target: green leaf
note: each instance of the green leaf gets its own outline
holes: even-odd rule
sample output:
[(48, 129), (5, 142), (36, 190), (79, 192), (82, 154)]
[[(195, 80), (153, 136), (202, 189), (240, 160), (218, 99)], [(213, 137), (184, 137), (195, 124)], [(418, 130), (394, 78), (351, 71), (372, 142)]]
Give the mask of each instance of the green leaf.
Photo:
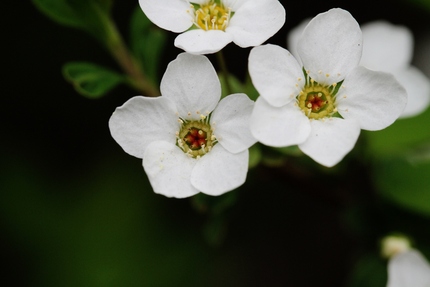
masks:
[(43, 13), (54, 21), (63, 25), (81, 29), (85, 28), (85, 26), (77, 12), (68, 4), (66, 0), (33, 0), (33, 4)]
[(230, 94), (239, 93), (245, 93), (242, 82), (238, 79), (232, 74), (228, 74), (228, 81), (231, 89), (230, 93), (228, 92), (226, 86), (227, 88), (226, 80), (224, 74), (221, 72), (217, 74), (220, 81), (222, 89), (222, 99)]
[(89, 33), (94, 37), (103, 43), (106, 43), (109, 39), (111, 31), (109, 20), (109, 11), (112, 4), (112, 0), (33, 0), (34, 5), (43, 13), (52, 20), (58, 23), (66, 26), (83, 30)]
[(400, 119), (386, 129), (379, 131), (367, 131), (363, 133), (366, 137), (369, 149), (376, 157), (382, 157), (399, 154), (404, 152), (416, 145), (430, 141), (430, 130), (428, 126), (430, 123), (430, 109), (426, 109), (428, 110), (417, 116), (405, 119)]
[(405, 156), (392, 157), (378, 160), (373, 171), (374, 182), (381, 197), (403, 208), (430, 217), (430, 160), (425, 160), (417, 161), (416, 153), (409, 153)]
[(355, 267), (352, 274), (351, 278), (350, 287), (385, 287), (387, 283), (387, 263), (381, 258), (374, 254), (368, 254), (360, 258)]
[(145, 74), (154, 84), (159, 84), (159, 73), (160, 61), (167, 38), (165, 31), (160, 29), (154, 25), (152, 23), (141, 10), (139, 6), (137, 6), (132, 16), (130, 23), (130, 33), (131, 49), (134, 55), (141, 65)]
[(89, 98), (99, 98), (106, 94), (107, 92), (126, 80), (125, 76), (113, 71), (91, 63), (81, 62), (73, 62), (63, 65), (63, 71), (64, 77), (73, 84), (77, 92)]

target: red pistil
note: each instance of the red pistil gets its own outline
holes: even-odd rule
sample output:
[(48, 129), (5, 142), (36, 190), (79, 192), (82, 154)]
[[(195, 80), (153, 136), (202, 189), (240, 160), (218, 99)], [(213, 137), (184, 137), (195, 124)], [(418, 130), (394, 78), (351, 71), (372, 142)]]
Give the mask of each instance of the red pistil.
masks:
[(207, 139), (206, 141), (207, 134), (203, 130), (195, 128), (190, 128), (188, 133), (185, 135), (184, 140), (191, 150), (196, 150), (200, 149), (203, 145), (206, 145)]

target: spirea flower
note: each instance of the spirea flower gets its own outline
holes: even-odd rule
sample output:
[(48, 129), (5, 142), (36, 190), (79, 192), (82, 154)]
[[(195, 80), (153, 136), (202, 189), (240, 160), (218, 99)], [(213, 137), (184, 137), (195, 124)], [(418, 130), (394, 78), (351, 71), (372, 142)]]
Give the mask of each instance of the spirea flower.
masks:
[(387, 287), (430, 287), (430, 264), (422, 254), (418, 250), (411, 248), (409, 240), (407, 238), (400, 236), (388, 236), (383, 239), (382, 245), (383, 251), (382, 249), (383, 256), (388, 257), (388, 278)]
[(430, 100), (430, 80), (418, 69), (411, 65), (413, 54), (413, 36), (410, 30), (403, 26), (394, 25), (385, 21), (376, 21), (362, 25), (363, 38), (364, 44), (361, 65), (373, 70), (382, 71), (392, 73), (395, 77), (406, 90), (408, 94), (408, 102), (405, 109), (400, 117), (403, 118), (414, 116), (421, 113), (429, 106)]
[[(396, 79), (406, 90), (408, 95), (408, 101), (406, 107), (400, 116), (400, 119), (417, 115), (427, 109), (430, 103), (430, 80), (418, 69), (411, 65), (413, 54), (413, 36), (411, 32), (407, 27), (395, 25), (381, 20), (368, 23), (361, 26), (363, 37), (363, 52), (360, 64), (370, 69), (377, 71), (381, 71), (393, 74)], [(296, 47), (301, 34), (308, 23), (309, 19), (303, 21), (289, 33), (287, 40), (289, 50), (293, 55), (297, 57)]]
[(210, 195), (220, 195), (237, 187), (244, 183), (248, 169), (248, 148), (256, 142), (249, 129), (248, 124), (254, 103), (244, 94), (229, 95), (220, 101), (221, 87), (215, 70), (208, 59), (203, 56), (182, 53), (169, 64), (161, 82), (161, 97), (151, 98), (139, 96), (131, 98), (122, 106), (116, 109), (109, 121), (109, 128), (114, 139), (129, 154), (143, 159), (143, 166), (155, 193), (163, 194), (168, 197), (185, 198), (201, 192)]
[(406, 91), (395, 79), (392, 75), (382, 72), (371, 71), (359, 65), (362, 52), (362, 35), (359, 25), (349, 12), (341, 9), (332, 9), (313, 18), (303, 31), (297, 47), (300, 60), (296, 60), (290, 52), (278, 46), (266, 45), (253, 48), (249, 58), (249, 70), (253, 83), (260, 95), (256, 102), (251, 118), (251, 131), (260, 142), (267, 145), (277, 147), (296, 145), (306, 154), (322, 165), (329, 167), (334, 166), (354, 147), (361, 130), (380, 130), (392, 124), (404, 110), (407, 100)]
[(241, 47), (249, 47), (259, 45), (275, 34), (283, 25), (285, 21), (285, 10), (278, 0), (194, 0), (190, 1), (184, 0), (139, 0), (140, 7), (149, 19), (158, 26), (166, 30), (181, 34), (177, 36), (174, 42), (175, 46), (193, 54), (205, 54), (217, 52), (231, 42)]

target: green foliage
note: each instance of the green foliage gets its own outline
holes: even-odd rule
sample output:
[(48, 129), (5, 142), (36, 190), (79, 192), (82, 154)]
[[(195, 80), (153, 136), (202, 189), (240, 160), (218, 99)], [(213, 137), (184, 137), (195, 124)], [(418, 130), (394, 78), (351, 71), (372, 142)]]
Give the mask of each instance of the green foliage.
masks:
[[(222, 89), (222, 96), (220, 97), (224, 98), (230, 94), (239, 93), (244, 93), (244, 88), (242, 82), (238, 79), (232, 74), (228, 74), (227, 78), (228, 82), (228, 87), (226, 82), (226, 78), (222, 72), (221, 72), (217, 74), (220, 81)], [(228, 91), (228, 88), (232, 89), (230, 90), (232, 91)]]
[(365, 132), (366, 137), (368, 144), (371, 153), (378, 156), (384, 156), (396, 155), (408, 151), (413, 146), (427, 142), (430, 142), (430, 129), (426, 127), (426, 123), (430, 123), (430, 108), (427, 111), (417, 116), (409, 118), (397, 120), (394, 124), (383, 130), (374, 132)]
[(411, 211), (419, 213), (426, 216), (430, 216), (430, 161), (426, 160), (420, 161), (412, 161), (411, 158), (403, 157), (394, 157), (392, 158), (382, 159), (376, 163), (376, 167), (374, 170), (374, 179), (379, 193), (383, 198)]
[(110, 90), (125, 80), (126, 77), (113, 71), (91, 63), (83, 62), (72, 62), (64, 65), (63, 70), (64, 77), (73, 84), (77, 92), (89, 98), (99, 98), (106, 94)]
[(382, 287), (386, 286), (387, 278), (387, 264), (384, 260), (377, 256), (373, 254), (368, 254), (360, 258), (354, 269), (352, 274), (350, 287)]
[(109, 25), (106, 25), (109, 16), (108, 14), (112, 5), (112, 0), (33, 0), (34, 5), (43, 13), (52, 20), (63, 25), (84, 30), (103, 43), (108, 41), (110, 36)]
[(164, 31), (153, 25), (151, 21), (146, 16), (139, 7), (136, 7), (130, 22), (130, 45), (132, 52), (143, 68), (146, 75), (153, 83), (158, 85), (159, 81), (159, 71), (161, 55), (167, 39), (167, 35)]

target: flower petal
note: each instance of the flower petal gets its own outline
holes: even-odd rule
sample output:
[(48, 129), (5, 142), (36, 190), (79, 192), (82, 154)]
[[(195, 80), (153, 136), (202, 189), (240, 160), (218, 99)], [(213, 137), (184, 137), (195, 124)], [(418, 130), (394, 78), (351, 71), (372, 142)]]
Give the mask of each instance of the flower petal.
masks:
[(309, 120), (297, 106), (295, 102), (293, 102), (281, 107), (273, 107), (261, 97), (259, 97), (256, 102), (251, 117), (250, 125), (251, 131), (255, 138), (265, 145), (277, 147), (281, 147), (299, 144), (305, 141), (309, 135), (311, 130)]
[(337, 95), (337, 108), (340, 114), (345, 118), (353, 118), (359, 122), (361, 129), (370, 130), (378, 130), (383, 129), (392, 124), (398, 118), (405, 108), (407, 101), (407, 94), (405, 90), (391, 74), (372, 71), (360, 66), (351, 72), (345, 80)]
[(278, 46), (269, 44), (253, 48), (250, 53), (249, 60), (249, 71), (253, 84), (262, 97), (272, 105), (275, 107), (280, 107), (294, 100), (304, 86), (305, 82), (302, 70), (295, 58), (286, 50)]
[(254, 102), (248, 98), (247, 94), (232, 94), (221, 100), (211, 116), (211, 125), (215, 130), (215, 134), (219, 143), (231, 153), (235, 153), (243, 151), (247, 149), (257, 141), (252, 135), (249, 126), (250, 117), (254, 106)]
[(275, 34), (284, 25), (286, 16), (285, 10), (278, 0), (249, 0), (240, 6), (232, 17), (226, 30), (226, 32), (233, 35), (233, 42), (242, 48), (260, 45)]
[(317, 162), (327, 167), (332, 167), (341, 161), (344, 157), (347, 154), (352, 150), (357, 140), (360, 133), (360, 128), (357, 122), (353, 120), (346, 120), (334, 117), (328, 119), (311, 121), (311, 132), (309, 138), (303, 143), (299, 145), (300, 150)]
[(130, 99), (120, 107), (118, 107), (112, 115), (109, 121), (109, 127), (112, 136), (119, 145), (129, 154), (139, 158), (143, 158), (144, 152), (148, 145), (155, 140), (164, 140), (170, 142), (175, 142), (176, 137), (175, 132), (179, 130), (179, 126), (177, 112), (174, 103), (164, 97), (150, 98), (138, 96)]
[(161, 28), (167, 30), (178, 33), (182, 32), (190, 28), (193, 24), (193, 20), (194, 16), (189, 4), (187, 1), (169, 0), (139, 0), (140, 7), (148, 18), (155, 24)]
[(306, 27), (298, 44), (297, 48), (303, 64), (305, 68), (313, 79), (319, 83), (329, 85), (343, 80), (350, 71), (357, 66), (360, 60), (362, 51), (362, 34), (359, 26), (356, 20), (352, 17), (350, 13), (344, 10), (336, 8), (320, 14), (313, 18)]
[(388, 72), (390, 73), (396, 70), (407, 68), (411, 63), (413, 52), (413, 37), (411, 32), (406, 27), (394, 25), (384, 21), (375, 21), (362, 26), (363, 40), (363, 52), (360, 64), (370, 69), (380, 71)]
[(412, 66), (408, 69), (399, 71), (393, 74), (402, 86), (406, 89), (408, 96), (408, 101), (405, 109), (400, 117), (403, 118), (409, 117), (417, 115), (421, 113), (429, 107), (430, 101), (430, 80), (419, 70)]
[(407, 287), (411, 286), (416, 287), (425, 287), (430, 286), (430, 265), (422, 255), (421, 253), (416, 250), (412, 250), (395, 255), (389, 262), (388, 267), (388, 282), (387, 287)]
[(307, 26), (311, 19), (307, 18), (301, 22), (288, 33), (287, 40), (287, 47), (288, 49), (291, 53), (297, 60), (301, 66), (302, 66), (300, 57), (297, 51), (297, 49), (298, 43), (306, 26)]
[(195, 30), (190, 30), (179, 35), (175, 38), (174, 45), (179, 48), (180, 48), (189, 53), (196, 54), (209, 54), (214, 53), (219, 51), (223, 48), (233, 40), (233, 36), (232, 35), (220, 30), (213, 30), (193, 29)]
[(234, 154), (230, 153), (219, 144), (216, 144), (210, 152), (205, 155), (198, 160), (195, 167), (192, 172), (191, 177), (191, 184), (197, 189), (206, 194), (216, 196), (232, 190), (240, 186), (245, 182), (248, 169), (249, 154), (247, 150)]
[(221, 86), (215, 70), (209, 60), (203, 56), (182, 53), (174, 60), (170, 62), (162, 79), (160, 88), (163, 96), (173, 101), (176, 105), (180, 116), (185, 119), (190, 119), (199, 120), (201, 114), (210, 112), (215, 108), (219, 101), (221, 94)]
[(223, 5), (224, 3), (225, 7), (229, 8), (234, 12), (235, 12), (243, 5), (249, 1), (250, 0), (223, 0)]
[(196, 160), (185, 155), (185, 153), (178, 147), (172, 143), (163, 141), (156, 141), (147, 146), (143, 159), (143, 166), (155, 193), (164, 195), (168, 197), (185, 198), (196, 194), (199, 192), (196, 188), (192, 186), (190, 180), (192, 171), (196, 164)]

